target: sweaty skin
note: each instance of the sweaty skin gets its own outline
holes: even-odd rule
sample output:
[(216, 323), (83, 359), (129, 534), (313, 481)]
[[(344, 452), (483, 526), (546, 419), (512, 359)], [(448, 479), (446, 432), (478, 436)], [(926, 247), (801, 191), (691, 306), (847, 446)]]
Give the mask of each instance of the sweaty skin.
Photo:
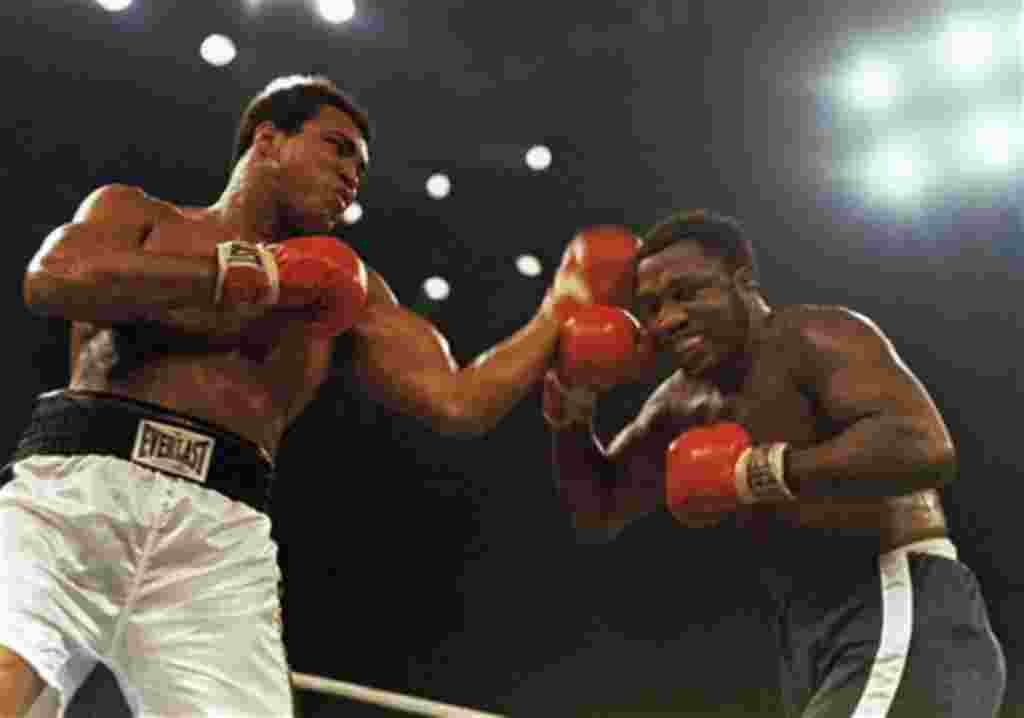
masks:
[(637, 312), (661, 351), (669, 355), (680, 369), (654, 391), (637, 417), (605, 448), (586, 425), (553, 432), (553, 456), (560, 493), (582, 538), (607, 541), (631, 521), (665, 505), (665, 452), (669, 444), (687, 428), (716, 421), (736, 421), (745, 427), (755, 443), (789, 442), (785, 475), (797, 501), (738, 507), (739, 524), (763, 529), (809, 527), (878, 539), (881, 551), (946, 534), (946, 520), (936, 491), (955, 471), (955, 456), (946, 428), (926, 390), (894, 352), (892, 346), (871, 321), (844, 308), (800, 305), (773, 310), (765, 303), (747, 269), (732, 270), (722, 259), (704, 254), (696, 242), (682, 241), (644, 260), (638, 265)]
[[(114, 185), (99, 189), (85, 201), (73, 221), (52, 232), (30, 264), (24, 286), (26, 305), (38, 313), (72, 321), (70, 389), (112, 393), (149, 402), (217, 424), (254, 441), (274, 456), (287, 426), (301, 413), (330, 374), (333, 341), (309, 337), (304, 323), (312, 310), (274, 308), (262, 314), (213, 304), (217, 277), (216, 244), (227, 241), (280, 242), (291, 236), (329, 233), (356, 194), (368, 157), (365, 141), (351, 117), (331, 106), (325, 106), (295, 134), (283, 133), (268, 122), (257, 127), (251, 149), (240, 162), (221, 200), (207, 208), (181, 207), (149, 196), (137, 188)], [(380, 275), (370, 270), (366, 314), (349, 333), (353, 374), (364, 391), (387, 407), (417, 417), (441, 433), (476, 436), (494, 427), (544, 374), (558, 340), (558, 323), (543, 305), (525, 326), (463, 368), (457, 365), (443, 336), (428, 321), (400, 305)]]

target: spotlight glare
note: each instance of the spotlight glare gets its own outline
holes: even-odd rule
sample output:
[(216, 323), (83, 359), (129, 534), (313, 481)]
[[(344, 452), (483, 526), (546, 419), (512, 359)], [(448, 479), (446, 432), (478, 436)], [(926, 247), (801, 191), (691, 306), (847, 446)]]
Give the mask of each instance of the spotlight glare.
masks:
[(1011, 135), (1009, 127), (995, 123), (981, 124), (975, 129), (974, 136), (975, 144), (987, 164), (1004, 165), (1009, 164), (1011, 152)]
[(212, 34), (205, 39), (201, 44), (200, 49), (200, 54), (203, 59), (211, 65), (218, 67), (224, 66), (233, 61), (236, 56), (236, 49), (234, 44), (231, 39), (223, 35), (217, 34)]
[(450, 285), (446, 280), (437, 276), (433, 276), (424, 281), (423, 285), (423, 289), (425, 293), (431, 300), (440, 301), (447, 299), (450, 294)]
[(538, 145), (529, 149), (526, 154), (525, 159), (527, 166), (534, 171), (541, 171), (547, 169), (550, 165), (552, 158), (551, 151), (546, 146)]
[(965, 70), (973, 70), (984, 64), (991, 58), (993, 51), (993, 36), (991, 32), (975, 26), (966, 25), (949, 30), (946, 35), (946, 42), (950, 60), (956, 66)]
[(908, 197), (917, 193), (923, 187), (923, 172), (919, 156), (911, 147), (902, 145), (891, 145), (877, 152), (869, 161), (867, 171), (868, 179), (874, 191), (892, 197)]
[(522, 255), (516, 259), (516, 267), (522, 275), (529, 277), (535, 277), (541, 274), (542, 270), (542, 265), (538, 258), (532, 255)]
[(111, 12), (118, 12), (127, 8), (132, 4), (132, 0), (96, 0), (97, 4), (104, 9)]
[(357, 201), (353, 201), (343, 212), (342, 219), (345, 224), (351, 225), (356, 223), (363, 217), (363, 210), (361, 206)]
[(875, 61), (865, 61), (860, 64), (850, 78), (850, 91), (856, 101), (862, 104), (872, 106), (881, 106), (887, 104), (893, 97), (895, 93), (893, 71), (890, 66), (884, 63)]
[(448, 196), (451, 190), (451, 183), (448, 177), (440, 172), (429, 177), (426, 184), (426, 188), (428, 195), (435, 199), (442, 199)]
[(318, 0), (318, 10), (322, 18), (326, 21), (333, 24), (338, 24), (346, 22), (350, 20), (354, 17), (356, 10), (353, 0)]

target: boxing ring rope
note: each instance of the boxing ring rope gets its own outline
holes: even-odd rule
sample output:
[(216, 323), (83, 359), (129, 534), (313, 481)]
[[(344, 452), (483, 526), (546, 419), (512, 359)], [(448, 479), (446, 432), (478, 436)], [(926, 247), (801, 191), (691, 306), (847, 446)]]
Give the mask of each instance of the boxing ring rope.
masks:
[(456, 706), (379, 689), (302, 673), (293, 672), (291, 675), (294, 686), (299, 689), (348, 698), (383, 707), (432, 718), (504, 718), (499, 715)]

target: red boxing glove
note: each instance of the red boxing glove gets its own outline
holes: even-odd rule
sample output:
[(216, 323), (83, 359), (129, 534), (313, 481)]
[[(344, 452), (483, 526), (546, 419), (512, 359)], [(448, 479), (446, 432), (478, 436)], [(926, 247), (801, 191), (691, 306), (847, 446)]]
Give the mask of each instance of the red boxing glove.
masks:
[(636, 378), (653, 363), (654, 355), (652, 343), (635, 318), (624, 309), (594, 304), (578, 306), (561, 327), (558, 363), (558, 374), (569, 386), (585, 386), (603, 390)]
[(333, 337), (349, 329), (362, 317), (368, 298), (368, 281), (365, 265), (349, 245), (331, 236), (310, 236), (291, 239), (276, 247), (281, 276), (282, 294), (291, 282), (298, 285), (315, 275), (316, 271), (310, 272), (306, 265), (324, 261), (334, 268), (318, 285), (321, 289), (315, 318), (310, 324), (310, 333), (322, 338)]
[(582, 229), (570, 242), (565, 251), (548, 298), (557, 316), (564, 320), (580, 305), (596, 303), (624, 307), (629, 306), (634, 291), (636, 258), (641, 245), (640, 240), (626, 228), (612, 225), (602, 225)]
[(666, 458), (666, 496), (668, 509), (683, 523), (690, 523), (693, 516), (706, 516), (734, 510), (738, 505), (766, 501), (774, 502), (795, 500), (784, 479), (784, 456), (788, 444), (779, 443), (753, 447), (749, 434), (741, 425), (730, 422), (722, 422), (692, 429), (683, 433), (668, 448)]
[(368, 293), (366, 269), (359, 257), (344, 243), (330, 236), (314, 236), (291, 239), (282, 244), (262, 245), (237, 241), (222, 243), (217, 248), (219, 270), (215, 298), (215, 302), (233, 306), (244, 305), (262, 307), (312, 307), (316, 315), (309, 328), (314, 335), (327, 338), (347, 330), (359, 319), (366, 305)]

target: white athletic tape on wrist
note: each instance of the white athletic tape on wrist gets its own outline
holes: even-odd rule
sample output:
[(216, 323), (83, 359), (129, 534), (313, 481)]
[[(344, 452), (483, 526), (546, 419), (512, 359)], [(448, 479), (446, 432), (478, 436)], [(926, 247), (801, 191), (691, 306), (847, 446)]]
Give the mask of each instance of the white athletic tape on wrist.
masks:
[(739, 501), (745, 504), (769, 502), (794, 501), (795, 497), (785, 482), (785, 469), (784, 456), (789, 444), (783, 443), (774, 443), (766, 445), (750, 447), (742, 454), (735, 467), (735, 484)]
[(561, 398), (563, 419), (556, 419), (545, 412), (544, 417), (551, 427), (557, 430), (561, 430), (577, 425), (589, 427), (596, 407), (598, 396), (596, 391), (586, 386), (568, 387), (555, 374), (553, 381)]
[(218, 273), (214, 299), (214, 304), (220, 304), (223, 294), (223, 286), (227, 272), (232, 265), (247, 264), (263, 271), (267, 278), (269, 287), (266, 296), (260, 304), (270, 306), (275, 305), (278, 301), (280, 294), (280, 277), (276, 258), (265, 245), (239, 241), (221, 242), (217, 247)]

